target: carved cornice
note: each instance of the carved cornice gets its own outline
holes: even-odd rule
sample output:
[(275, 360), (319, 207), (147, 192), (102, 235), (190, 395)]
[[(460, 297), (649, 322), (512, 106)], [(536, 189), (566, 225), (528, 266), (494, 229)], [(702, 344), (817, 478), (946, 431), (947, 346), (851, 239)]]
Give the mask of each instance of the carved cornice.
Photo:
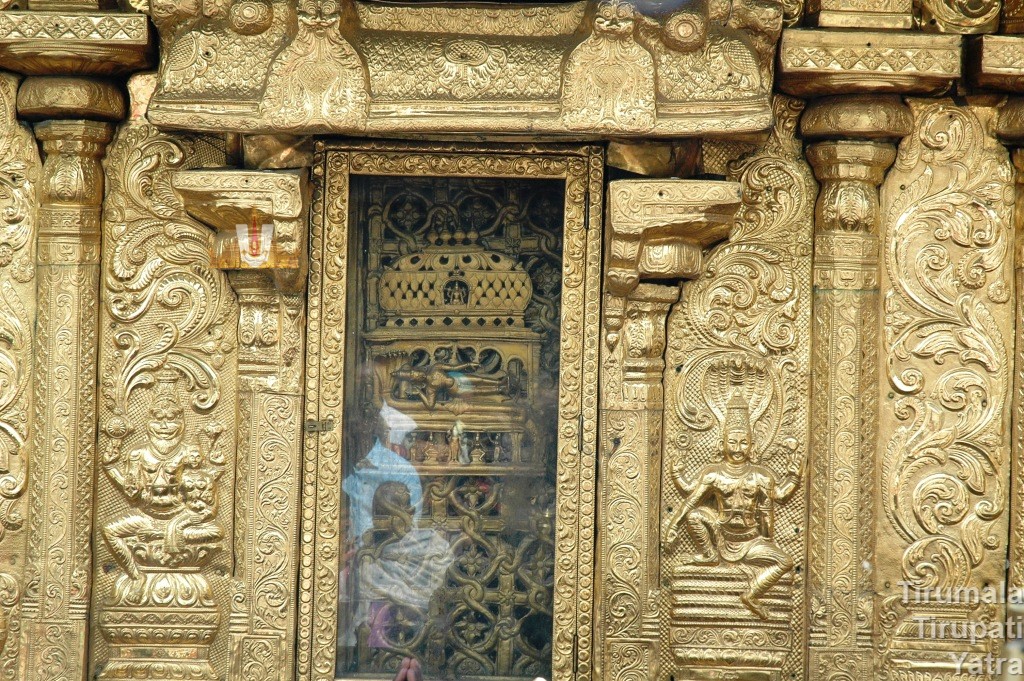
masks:
[(151, 36), (147, 17), (139, 14), (96, 12), (87, 13), (46, 11), (20, 12), (0, 12), (0, 67), (28, 75), (64, 74), (69, 75), (115, 75), (145, 68), (151, 64)]
[(916, 33), (787, 29), (782, 36), (779, 60), (779, 84), (782, 89), (798, 96), (811, 96), (865, 92), (887, 92), (937, 94), (947, 90), (960, 75), (961, 49), (959, 36), (932, 35)]
[[(253, 4), (252, 21), (207, 17), (191, 4), (151, 11), (162, 37), (161, 83), (149, 113), (156, 124), (200, 130), (237, 130), (249, 133), (450, 133), (621, 136), (754, 132), (769, 127), (774, 46), (782, 23), (782, 9), (773, 3), (736, 2), (733, 13), (687, 9), (654, 17), (642, 15), (621, 0), (591, 0), (552, 7), (393, 6), (347, 2), (319, 4), (279, 0)], [(272, 7), (272, 21), (259, 23), (256, 5)]]
[(979, 87), (1003, 90), (1014, 92), (1024, 92), (1024, 36), (985, 35), (970, 39), (967, 49), (967, 68), (973, 84)]

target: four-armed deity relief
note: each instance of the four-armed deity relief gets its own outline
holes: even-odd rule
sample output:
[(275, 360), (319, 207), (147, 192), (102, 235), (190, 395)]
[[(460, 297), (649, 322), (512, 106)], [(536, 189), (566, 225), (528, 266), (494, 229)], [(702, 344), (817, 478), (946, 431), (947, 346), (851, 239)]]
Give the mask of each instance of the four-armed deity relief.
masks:
[(692, 478), (677, 464), (672, 480), (684, 498), (684, 503), (668, 520), (665, 527), (665, 545), (675, 547), (684, 528), (697, 550), (691, 561), (694, 565), (738, 564), (753, 572), (747, 590), (739, 596), (742, 603), (760, 619), (767, 620), (770, 614), (761, 600), (794, 566), (794, 559), (774, 541), (775, 505), (789, 500), (797, 490), (805, 469), (805, 460), (793, 461), (780, 481), (772, 470), (753, 461), (753, 437), (750, 425), (749, 406), (742, 396), (736, 394), (729, 399), (722, 427), (722, 461), (708, 464)]
[[(100, 675), (100, 679), (155, 678), (165, 663), (160, 657), (137, 658), (134, 651), (140, 646), (152, 645), (179, 631), (191, 632), (176, 652), (183, 658), (177, 665), (193, 679), (217, 679), (209, 660), (209, 649), (221, 620), (211, 587), (202, 570), (216, 553), (225, 549), (225, 531), (218, 521), (217, 484), (225, 469), (225, 454), (217, 444), (223, 428), (214, 422), (190, 437), (190, 422), (179, 392), (180, 372), (167, 366), (156, 370), (145, 425), (146, 444), (125, 453), (118, 437), (102, 458), (103, 468), (129, 506), (128, 513), (106, 524), (100, 531), (121, 573), (98, 624), (113, 654)], [(127, 428), (117, 434), (128, 436)]]
[(206, 434), (208, 447), (198, 437), (194, 444), (185, 441), (186, 422), (183, 407), (175, 390), (179, 377), (174, 369), (163, 369), (156, 376), (156, 386), (146, 427), (147, 443), (124, 457), (115, 449), (112, 457), (104, 462), (105, 470), (135, 510), (134, 514), (115, 520), (103, 528), (103, 535), (120, 567), (135, 581), (148, 566), (179, 565), (197, 560), (203, 554), (219, 549), (223, 533), (215, 520), (215, 485), (222, 472), (223, 458), (216, 445), (219, 434), (215, 428)]

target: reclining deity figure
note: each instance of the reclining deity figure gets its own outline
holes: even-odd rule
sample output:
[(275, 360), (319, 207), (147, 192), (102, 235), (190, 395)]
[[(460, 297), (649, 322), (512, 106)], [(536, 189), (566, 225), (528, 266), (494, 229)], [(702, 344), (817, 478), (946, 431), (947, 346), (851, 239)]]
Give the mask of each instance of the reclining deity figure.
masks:
[(130, 452), (127, 457), (105, 462), (106, 471), (138, 512), (111, 522), (104, 527), (103, 534), (118, 565), (134, 580), (140, 579), (138, 548), (145, 546), (146, 564), (178, 564), (197, 546), (218, 542), (222, 536), (222, 530), (215, 522), (215, 483), (221, 472), (197, 446), (184, 443), (185, 427), (184, 413), (175, 388), (178, 377), (176, 371), (164, 369), (159, 372), (147, 428), (148, 444)]
[(666, 524), (665, 543), (668, 548), (674, 547), (680, 539), (680, 527), (683, 523), (698, 552), (693, 558), (693, 564), (716, 564), (722, 561), (751, 568), (754, 573), (747, 590), (739, 597), (746, 607), (759, 618), (768, 619), (768, 610), (760, 600), (794, 565), (794, 560), (773, 539), (775, 503), (785, 502), (793, 496), (803, 475), (804, 461), (792, 462), (780, 484), (772, 471), (751, 461), (752, 439), (748, 406), (742, 397), (734, 395), (728, 402), (722, 428), (724, 461), (704, 466), (691, 481), (677, 468), (673, 478), (685, 501)]

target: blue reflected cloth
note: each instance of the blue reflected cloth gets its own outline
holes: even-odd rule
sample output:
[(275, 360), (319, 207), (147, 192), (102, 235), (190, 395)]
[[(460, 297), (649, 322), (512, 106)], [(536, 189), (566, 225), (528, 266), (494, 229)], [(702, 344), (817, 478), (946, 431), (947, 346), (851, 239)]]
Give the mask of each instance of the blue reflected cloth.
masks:
[(415, 467), (407, 460), (381, 443), (379, 438), (368, 453), (344, 480), (341, 486), (350, 499), (350, 519), (351, 535), (361, 545), (363, 534), (373, 526), (373, 503), (376, 490), (385, 482), (399, 482), (408, 488), (416, 519), (422, 514), (422, 485)]

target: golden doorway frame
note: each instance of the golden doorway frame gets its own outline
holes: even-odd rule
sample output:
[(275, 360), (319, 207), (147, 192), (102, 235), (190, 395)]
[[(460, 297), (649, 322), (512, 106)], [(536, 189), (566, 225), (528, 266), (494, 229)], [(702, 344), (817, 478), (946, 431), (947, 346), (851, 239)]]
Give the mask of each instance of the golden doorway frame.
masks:
[(391, 175), (563, 179), (566, 192), (563, 255), (557, 475), (556, 545), (552, 658), (553, 680), (586, 679), (591, 676), (594, 594), (596, 468), (604, 162), (602, 146), (431, 144), (339, 141), (318, 143), (313, 168), (313, 197), (311, 217), (306, 354), (305, 422), (333, 422), (334, 428), (307, 429), (303, 442), (297, 632), (297, 678), (306, 681), (334, 681), (337, 643), (342, 451), (345, 386), (350, 176), (355, 175)]

